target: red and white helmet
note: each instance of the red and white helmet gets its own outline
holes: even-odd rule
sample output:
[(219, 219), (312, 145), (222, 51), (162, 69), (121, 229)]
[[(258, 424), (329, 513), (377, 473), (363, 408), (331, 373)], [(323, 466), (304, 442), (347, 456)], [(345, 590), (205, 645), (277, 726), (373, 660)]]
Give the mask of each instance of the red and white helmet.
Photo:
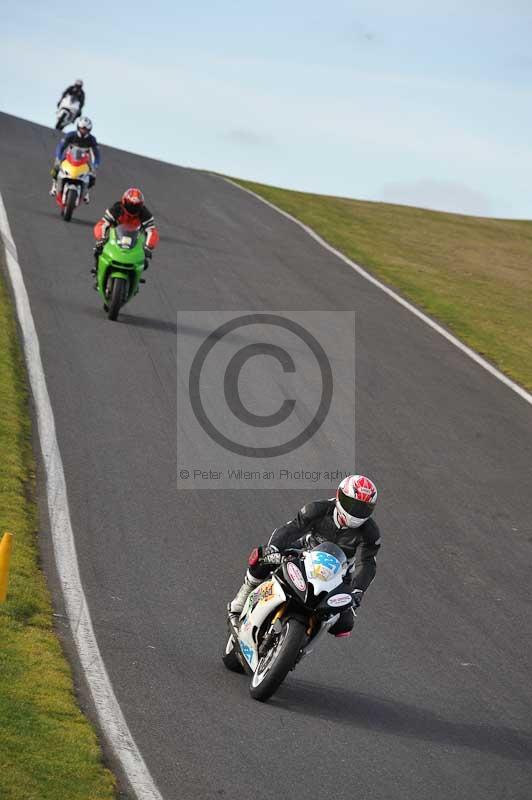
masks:
[(138, 215), (141, 211), (144, 205), (144, 197), (142, 192), (137, 188), (130, 188), (125, 191), (121, 199), (121, 203), (123, 207), (128, 213)]
[(376, 504), (378, 492), (374, 483), (368, 478), (362, 475), (352, 475), (344, 479), (339, 485), (336, 496), (336, 519), (340, 527), (356, 528), (362, 525), (372, 514)]

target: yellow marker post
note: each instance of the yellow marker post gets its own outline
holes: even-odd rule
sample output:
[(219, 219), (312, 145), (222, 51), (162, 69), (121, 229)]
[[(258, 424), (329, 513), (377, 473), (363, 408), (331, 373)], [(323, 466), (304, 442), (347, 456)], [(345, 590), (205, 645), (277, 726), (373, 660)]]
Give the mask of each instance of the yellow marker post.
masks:
[(12, 534), (6, 531), (0, 542), (0, 602), (6, 601), (8, 582), (9, 566), (12, 543)]

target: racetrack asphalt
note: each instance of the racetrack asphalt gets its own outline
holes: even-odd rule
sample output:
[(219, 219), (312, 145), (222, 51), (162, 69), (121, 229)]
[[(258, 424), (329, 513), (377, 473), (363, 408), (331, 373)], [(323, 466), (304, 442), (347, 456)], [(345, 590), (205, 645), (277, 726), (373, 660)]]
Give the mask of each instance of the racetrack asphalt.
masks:
[[(57, 134), (49, 129), (0, 113), (0, 184), (34, 317), (63, 460), (81, 574), (99, 645), (118, 700), (137, 744), (165, 800), (230, 797), (359, 798), (370, 800), (529, 800), (531, 792), (532, 720), (530, 592), (532, 555), (532, 407), (419, 320), (318, 245), (298, 227), (256, 199), (218, 177), (103, 147), (102, 166), (91, 205), (78, 210), (72, 224), (64, 223), (48, 193), (48, 170)], [(245, 678), (224, 671), (220, 658), (225, 641), (225, 605), (241, 581), (248, 550), (315, 496), (295, 486), (282, 490), (176, 491), (176, 312), (218, 310), (356, 310), (356, 469), (373, 476), (381, 491), (376, 517), (384, 534), (376, 579), (366, 597), (350, 641), (327, 639), (291, 674), (269, 705), (251, 701)], [(90, 280), (92, 224), (128, 185), (140, 185), (160, 226), (161, 242), (141, 293), (114, 324), (106, 319)], [(43, 549), (49, 550), (47, 526), (43, 519)]]

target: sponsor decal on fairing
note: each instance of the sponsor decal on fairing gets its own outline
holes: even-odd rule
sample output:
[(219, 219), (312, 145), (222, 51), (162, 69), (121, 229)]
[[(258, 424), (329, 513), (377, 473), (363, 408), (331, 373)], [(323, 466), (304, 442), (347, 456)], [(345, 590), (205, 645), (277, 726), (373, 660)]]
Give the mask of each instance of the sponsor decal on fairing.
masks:
[(337, 607), (349, 604), (352, 602), (352, 597), (348, 594), (344, 593), (342, 594), (337, 594), (327, 599), (328, 606)]
[(312, 564), (312, 577), (315, 577), (323, 581), (331, 580), (336, 573), (340, 570), (341, 566), (340, 561), (330, 554), (322, 551), (315, 551), (310, 553)]
[(245, 642), (240, 641), (240, 648), (243, 655), (246, 660), (251, 666), (253, 658), (253, 652), (252, 648), (248, 646)]
[(288, 562), (287, 567), (287, 573), (293, 583), (298, 590), (302, 592), (305, 591), (306, 583), (304, 578), (300, 570), (296, 565), (291, 562)]

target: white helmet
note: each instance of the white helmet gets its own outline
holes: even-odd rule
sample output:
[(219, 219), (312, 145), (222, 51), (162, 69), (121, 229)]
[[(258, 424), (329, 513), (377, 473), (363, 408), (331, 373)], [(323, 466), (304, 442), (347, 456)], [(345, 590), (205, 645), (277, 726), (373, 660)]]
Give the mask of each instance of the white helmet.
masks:
[[(89, 134), (92, 129), (92, 124), (91, 120), (87, 117), (80, 117), (77, 122), (77, 130), (80, 135), (85, 136)], [(82, 130), (84, 131), (82, 134)]]
[(378, 493), (375, 484), (367, 477), (360, 475), (353, 475), (345, 478), (340, 484), (337, 491), (335, 516), (339, 527), (358, 528), (371, 516), (375, 507)]
[(83, 81), (80, 79), (76, 79), (78, 80), (75, 80), (73, 85), (82, 88), (83, 86)]

